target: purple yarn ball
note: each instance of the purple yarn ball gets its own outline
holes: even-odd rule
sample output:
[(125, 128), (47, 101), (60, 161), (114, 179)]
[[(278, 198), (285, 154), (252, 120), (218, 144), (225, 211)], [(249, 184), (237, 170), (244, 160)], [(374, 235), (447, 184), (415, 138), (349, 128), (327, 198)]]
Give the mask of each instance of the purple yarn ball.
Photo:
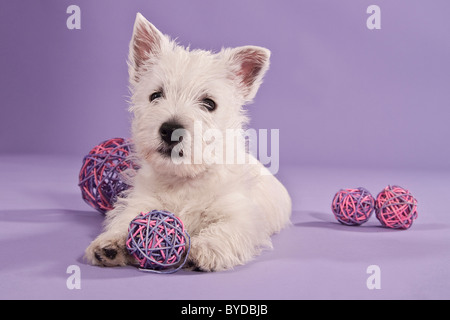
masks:
[(129, 231), (126, 246), (128, 251), (138, 262), (142, 270), (160, 273), (172, 273), (177, 271), (183, 267), (187, 260), (190, 248), (190, 238), (181, 220), (172, 213), (164, 210), (154, 210), (148, 213), (143, 212), (133, 219), (129, 226)]
[(129, 185), (124, 181), (122, 173), (126, 170), (131, 169), (136, 170), (138, 168), (129, 157), (131, 145), (130, 141), (120, 138), (114, 138), (105, 141), (96, 146), (84, 157), (82, 166), (79, 175), (79, 186), (81, 190), (83, 200), (99, 212), (104, 213), (112, 209), (117, 197), (123, 192), (129, 188)]

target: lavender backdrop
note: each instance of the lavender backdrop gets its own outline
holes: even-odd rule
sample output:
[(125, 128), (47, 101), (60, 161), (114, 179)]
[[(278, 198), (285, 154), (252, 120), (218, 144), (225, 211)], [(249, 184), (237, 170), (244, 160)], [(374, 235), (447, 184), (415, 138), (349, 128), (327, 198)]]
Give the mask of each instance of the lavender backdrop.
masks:
[[(450, 39), (449, 2), (444, 0), (298, 1), (240, 0), (218, 1), (198, 0), (154, 1), (24, 0), (0, 2), (0, 57), (0, 153), (41, 153), (83, 155), (95, 144), (107, 138), (129, 135), (129, 115), (127, 111), (127, 51), (136, 12), (140, 11), (163, 32), (177, 38), (181, 44), (218, 51), (223, 46), (236, 46), (250, 44), (265, 46), (273, 51), (272, 66), (254, 104), (250, 106), (253, 128), (280, 128), (281, 164), (326, 164), (449, 169), (450, 148), (447, 139), (450, 135)], [(367, 7), (374, 3), (381, 7), (381, 30), (367, 30)], [(66, 9), (71, 3), (81, 7), (81, 30), (68, 30)]]
[[(77, 299), (137, 298), (164, 299), (448, 299), (450, 295), (450, 218), (445, 200), (450, 193), (450, 125), (450, 28), (448, 0), (291, 0), (233, 0), (221, 1), (199, 0), (20, 0), (2, 0), (0, 5), (0, 177), (4, 182), (0, 188), (0, 247), (4, 248), (0, 260), (0, 298)], [(130, 267), (101, 269), (87, 265), (82, 256), (85, 248), (100, 231), (103, 217), (83, 203), (76, 183), (82, 157), (95, 144), (107, 138), (129, 135), (129, 124), (126, 56), (136, 11), (141, 12), (161, 30), (191, 47), (218, 50), (223, 46), (260, 45), (272, 49), (272, 66), (254, 104), (249, 106), (253, 128), (280, 128), (281, 165), (279, 177), (291, 194), (294, 209), (291, 227), (273, 237), (274, 250), (266, 251), (251, 263), (223, 273), (199, 273), (183, 271), (171, 276), (153, 276)], [(401, 232), (381, 228), (375, 218), (359, 228), (341, 226), (329, 211), (332, 197), (339, 188), (363, 185), (374, 194), (390, 182), (408, 187), (419, 200), (419, 219), (409, 231)], [(371, 3), (381, 7), (381, 30), (368, 30), (366, 9)], [(81, 30), (68, 30), (66, 9), (71, 4), (81, 7)], [(367, 267), (376, 264), (382, 269), (382, 290), (369, 290)], [(82, 290), (69, 290), (67, 266), (80, 266)], [(70, 155), (55, 158), (39, 154)], [(318, 166), (293, 167), (289, 164)], [(397, 170), (403, 166), (414, 170)]]

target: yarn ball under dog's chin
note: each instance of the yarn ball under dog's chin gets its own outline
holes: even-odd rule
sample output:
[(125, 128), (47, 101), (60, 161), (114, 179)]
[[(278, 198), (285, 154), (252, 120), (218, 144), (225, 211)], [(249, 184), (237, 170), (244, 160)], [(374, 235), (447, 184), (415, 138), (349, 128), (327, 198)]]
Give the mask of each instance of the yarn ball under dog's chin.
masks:
[(137, 261), (141, 269), (140, 270), (158, 273), (173, 273), (181, 269), (186, 262), (189, 254), (190, 246), (190, 238), (186, 230), (182, 221), (172, 213), (164, 210), (154, 210), (147, 213), (143, 212), (133, 219), (129, 226), (128, 235), (126, 246), (128, 251)]
[(417, 201), (409, 191), (399, 186), (388, 186), (377, 195), (375, 207), (376, 216), (383, 226), (396, 229), (409, 229), (412, 225), (414, 221), (418, 217), (417, 206)]
[(364, 188), (360, 187), (358, 188), (342, 189), (335, 194), (332, 203), (332, 211), (339, 222), (345, 225), (355, 226), (356, 225), (360, 225), (368, 221), (372, 214), (374, 209), (375, 201), (369, 191)]
[(137, 170), (138, 168), (129, 157), (132, 145), (130, 141), (122, 138), (114, 138), (102, 142), (93, 148), (84, 158), (79, 174), (79, 186), (81, 190), (83, 200), (92, 207), (103, 214), (112, 209), (115, 202), (120, 194), (129, 188), (129, 184), (127, 183), (124, 174), (127, 169)]

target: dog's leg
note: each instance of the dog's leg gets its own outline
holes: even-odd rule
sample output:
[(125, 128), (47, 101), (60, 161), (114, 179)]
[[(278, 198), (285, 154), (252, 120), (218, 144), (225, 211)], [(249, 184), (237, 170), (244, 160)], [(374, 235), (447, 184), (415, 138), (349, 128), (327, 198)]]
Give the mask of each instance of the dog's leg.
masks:
[(256, 182), (250, 190), (240, 190), (217, 198), (214, 204), (206, 214), (212, 222), (205, 227), (192, 237), (191, 251), (188, 260), (188, 265), (195, 270), (212, 271), (226, 270), (236, 265), (243, 264), (259, 254), (264, 247), (272, 248), (270, 236), (290, 224), (291, 202), (288, 192), (280, 182), (272, 175), (262, 175)]
[(150, 204), (151, 201), (144, 203), (135, 202), (129, 201), (134, 204), (126, 207), (118, 206), (113, 210), (107, 213), (106, 221), (104, 230), (89, 246), (85, 252), (85, 257), (89, 264), (107, 267), (122, 266), (129, 264), (136, 264), (135, 258), (128, 254), (126, 247), (126, 241), (128, 233), (128, 228), (131, 221), (142, 211), (149, 211), (155, 208), (160, 208), (158, 203)]
[(235, 266), (244, 264), (260, 253), (262, 247), (271, 247), (271, 243), (269, 237), (258, 243), (251, 236), (252, 232), (228, 223), (219, 223), (203, 230), (199, 235), (192, 238), (190, 251), (188, 259), (188, 266), (197, 271), (221, 271), (229, 269)]
[(271, 247), (271, 242), (269, 233), (265, 231), (264, 222), (258, 219), (258, 209), (250, 199), (246, 198), (241, 194), (233, 194), (216, 201), (214, 207), (207, 212), (208, 218), (216, 217), (216, 221), (205, 227), (192, 237), (190, 251), (187, 265), (192, 269), (202, 271), (220, 271), (229, 269), (237, 265), (244, 264), (260, 253), (264, 247)]

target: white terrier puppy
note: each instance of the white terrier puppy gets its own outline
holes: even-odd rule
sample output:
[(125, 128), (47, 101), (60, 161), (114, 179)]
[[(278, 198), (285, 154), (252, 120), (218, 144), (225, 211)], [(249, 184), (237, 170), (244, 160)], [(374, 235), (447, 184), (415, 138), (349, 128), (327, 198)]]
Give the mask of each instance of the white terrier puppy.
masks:
[[(269, 66), (270, 51), (262, 47), (248, 46), (222, 50), (218, 53), (181, 47), (158, 30), (138, 12), (130, 45), (129, 62), (130, 89), (132, 94), (130, 110), (134, 116), (132, 122), (132, 139), (135, 145), (134, 155), (141, 167), (131, 181), (132, 188), (116, 202), (115, 208), (106, 214), (104, 231), (87, 247), (85, 256), (90, 264), (104, 266), (119, 266), (137, 263), (127, 252), (125, 244), (131, 220), (140, 213), (156, 209), (171, 211), (182, 220), (191, 238), (191, 245), (187, 265), (194, 269), (204, 271), (220, 271), (248, 262), (265, 248), (271, 248), (270, 236), (290, 223), (291, 201), (288, 193), (281, 183), (247, 152), (246, 163), (235, 164), (215, 162), (206, 155), (196, 162), (195, 155), (198, 149), (210, 147), (211, 139), (195, 136), (195, 123), (203, 135), (207, 130), (224, 134), (231, 129), (241, 132), (248, 120), (242, 107), (253, 99)], [(210, 156), (217, 156), (219, 147)]]

